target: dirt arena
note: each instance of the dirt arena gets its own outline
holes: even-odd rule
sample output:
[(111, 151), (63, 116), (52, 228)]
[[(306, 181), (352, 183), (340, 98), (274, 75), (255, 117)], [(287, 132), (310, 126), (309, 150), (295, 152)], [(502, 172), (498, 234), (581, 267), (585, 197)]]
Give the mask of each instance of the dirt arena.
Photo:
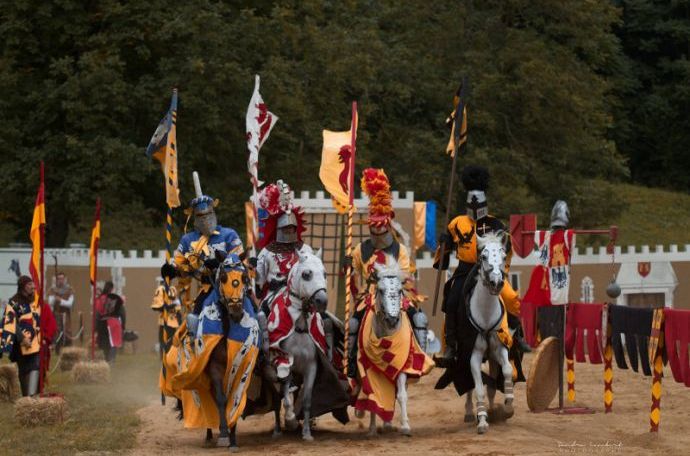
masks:
[[(687, 455), (690, 447), (690, 427), (687, 408), (690, 403), (690, 389), (674, 382), (667, 365), (664, 374), (660, 431), (657, 436), (649, 433), (649, 418), (651, 378), (629, 371), (614, 369), (614, 411), (610, 414), (603, 414), (603, 365), (577, 364), (576, 369), (576, 405), (592, 407), (596, 413), (588, 415), (555, 415), (551, 413), (530, 413), (526, 404), (524, 382), (516, 386), (516, 415), (506, 423), (492, 424), (487, 434), (477, 435), (475, 425), (463, 423), (464, 403), (453, 390), (435, 391), (433, 386), (440, 373), (437, 369), (419, 384), (410, 386), (409, 411), (413, 437), (405, 437), (397, 433), (381, 434), (374, 438), (367, 437), (368, 416), (361, 420), (351, 416), (350, 424), (343, 426), (330, 417), (319, 418), (312, 443), (303, 442), (298, 433), (285, 433), (279, 439), (271, 439), (272, 415), (253, 417), (239, 423), (238, 430), (240, 452), (249, 455), (328, 455), (353, 456), (363, 454), (427, 455), (434, 454), (475, 455), (549, 455), (556, 454)], [(202, 448), (204, 432), (200, 430), (184, 430), (171, 407), (164, 408), (153, 397), (150, 405), (137, 412), (143, 423), (137, 439), (137, 449), (130, 454), (142, 455), (153, 454), (169, 455), (228, 454), (228, 448)], [(525, 372), (529, 372), (530, 357), (525, 361)]]

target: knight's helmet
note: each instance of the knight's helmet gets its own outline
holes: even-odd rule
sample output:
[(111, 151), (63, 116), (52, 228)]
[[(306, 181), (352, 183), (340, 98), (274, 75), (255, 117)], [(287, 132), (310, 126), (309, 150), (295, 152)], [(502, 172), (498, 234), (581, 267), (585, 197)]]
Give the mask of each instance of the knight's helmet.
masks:
[(560, 228), (563, 229), (567, 228), (569, 223), (569, 219), (570, 215), (568, 206), (566, 202), (562, 200), (558, 200), (554, 205), (551, 214), (551, 229), (556, 229)]
[(273, 242), (284, 244), (294, 244), (301, 241), (301, 233), (305, 231), (302, 211), (300, 207), (294, 205), (290, 188), (283, 180), (279, 180), (274, 184), (268, 184), (261, 192), (258, 199), (259, 207), (266, 215), (261, 218), (262, 224), (260, 228), (260, 237), (256, 247), (262, 248)]
[[(276, 242), (285, 244), (296, 243), (298, 240), (298, 235), (297, 231), (298, 223), (294, 210), (289, 186), (282, 180), (278, 180), (276, 183), (280, 192), (279, 202), (281, 209), (283, 212), (278, 218), (277, 223)], [(292, 227), (292, 230), (287, 229)]]
[(194, 228), (202, 234), (208, 236), (212, 235), (218, 225), (216, 215), (214, 209), (218, 204), (218, 200), (202, 193), (200, 181), (198, 173), (194, 170), (193, 178), (195, 193), (195, 197), (190, 203), (190, 208), (194, 216)]
[(373, 244), (376, 249), (383, 249), (389, 247), (394, 241), (391, 225), (395, 215), (392, 206), (392, 201), (389, 181), (383, 169), (368, 168), (363, 171), (363, 175), (361, 181), (361, 187), (369, 199), (368, 213), (368, 222), (370, 230), (370, 237)]
[(464, 168), (462, 174), (462, 182), (464, 187), (467, 192), (466, 206), (467, 216), (476, 221), (488, 215), (488, 206), (486, 194), (489, 182), (489, 175), (488, 171), (485, 167), (469, 165)]

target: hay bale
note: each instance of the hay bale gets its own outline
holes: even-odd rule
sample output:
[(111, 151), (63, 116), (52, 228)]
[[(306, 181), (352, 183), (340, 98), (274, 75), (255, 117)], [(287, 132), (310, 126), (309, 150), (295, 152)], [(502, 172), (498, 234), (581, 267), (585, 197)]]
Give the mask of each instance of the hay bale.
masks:
[(68, 416), (67, 403), (63, 397), (58, 395), (53, 396), (39, 397), (22, 397), (16, 401), (14, 413), (16, 422), (23, 426), (32, 427), (30, 426), (59, 424), (65, 421)]
[(66, 347), (61, 350), (60, 367), (61, 371), (69, 371), (79, 362), (86, 361), (89, 357), (89, 353), (85, 348), (77, 347)]
[(109, 364), (103, 361), (97, 361), (95, 362), (80, 362), (75, 365), (72, 370), (72, 378), (75, 383), (106, 383), (110, 382), (110, 368)]
[(19, 382), (18, 371), (16, 364), (13, 363), (0, 366), (0, 401), (5, 402), (13, 402), (21, 396), (21, 387)]

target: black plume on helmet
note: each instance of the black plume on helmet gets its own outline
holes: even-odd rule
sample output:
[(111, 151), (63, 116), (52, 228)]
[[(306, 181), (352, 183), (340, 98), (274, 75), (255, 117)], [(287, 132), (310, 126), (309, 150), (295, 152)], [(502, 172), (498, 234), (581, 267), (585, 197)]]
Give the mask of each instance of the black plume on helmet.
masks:
[(464, 187), (466, 191), (471, 191), (475, 190), (484, 191), (488, 190), (489, 178), (489, 173), (487, 168), (480, 166), (469, 165), (464, 167), (461, 178)]

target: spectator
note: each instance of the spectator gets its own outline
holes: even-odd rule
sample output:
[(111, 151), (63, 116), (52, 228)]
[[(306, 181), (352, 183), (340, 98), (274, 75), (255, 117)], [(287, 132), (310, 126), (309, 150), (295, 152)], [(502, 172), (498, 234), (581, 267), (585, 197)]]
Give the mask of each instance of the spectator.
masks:
[(106, 361), (110, 363), (114, 362), (118, 348), (122, 347), (123, 341), (123, 333), (126, 327), (126, 313), (123, 298), (113, 292), (113, 283), (109, 280), (104, 286), (104, 290), (101, 296), (100, 295), (96, 302), (97, 334), (98, 338), (98, 346), (103, 352)]

